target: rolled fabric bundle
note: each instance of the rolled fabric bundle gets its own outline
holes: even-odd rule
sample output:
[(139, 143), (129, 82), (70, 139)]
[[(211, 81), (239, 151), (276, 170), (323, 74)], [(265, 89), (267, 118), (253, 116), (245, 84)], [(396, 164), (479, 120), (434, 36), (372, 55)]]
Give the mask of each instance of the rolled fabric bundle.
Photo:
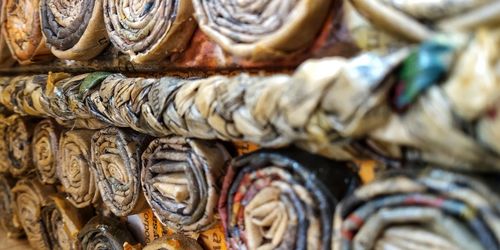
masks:
[(13, 0), (6, 0), (3, 7), (5, 11), (5, 20), (2, 26), (2, 34), (6, 41), (14, 58), (21, 64), (28, 64), (51, 58), (52, 55), (46, 45), (45, 39), (42, 34), (40, 25), (39, 0), (25, 0), (21, 1)]
[(199, 245), (197, 241), (193, 239), (180, 234), (174, 234), (170, 235), (166, 235), (155, 240), (144, 247), (143, 250), (182, 250), (186, 249), (193, 250), (203, 250), (203, 248)]
[(82, 229), (85, 224), (86, 215), (84, 211), (80, 211), (69, 203), (62, 197), (58, 195), (53, 195), (50, 197), (51, 201), (48, 205), (44, 206), (41, 212), (44, 225), (50, 239), (51, 245), (51, 249), (60, 250), (75, 250), (79, 249), (78, 246), (77, 234)]
[(51, 249), (51, 245), (50, 238), (47, 231), (46, 232), (42, 218), (42, 207), (48, 205), (50, 202), (49, 196), (55, 192), (54, 188), (51, 186), (45, 186), (37, 179), (23, 179), (18, 181), (16, 185), (12, 190), (16, 206), (16, 212), (30, 244), (35, 249)]
[(356, 188), (360, 181), (356, 173), (349, 167), (348, 163), (333, 161), (292, 148), (279, 150), (260, 150), (234, 159), (224, 180), (224, 184), (219, 206), (219, 210), (226, 233), (226, 240), (231, 249), (330, 249), (333, 232), (332, 222), (335, 208), (339, 200)]
[[(9, 143), (6, 139), (7, 125), (5, 122), (0, 122), (0, 159), (9, 159), (9, 150), (8, 152), (9, 147)], [(8, 160), (2, 160), (4, 161), (0, 161), (0, 173), (5, 173), (9, 172), (9, 169), (10, 165)], [(8, 118), (4, 117), (6, 116), (0, 115), (0, 121), (4, 121)]]
[(146, 208), (147, 204), (141, 189), (141, 156), (142, 152), (147, 145), (147, 136), (129, 130), (121, 129), (114, 127), (110, 127), (98, 131), (93, 135), (91, 144), (92, 160), (92, 168), (96, 177), (99, 190), (102, 198), (106, 206), (117, 216), (126, 216), (132, 214), (137, 214)]
[(84, 130), (74, 130), (64, 132), (61, 136), (59, 144), (59, 150), (57, 172), (58, 177), (62, 184), (65, 192), (69, 195), (67, 198), (76, 208), (82, 208), (90, 205), (98, 201), (99, 197), (99, 192), (97, 188), (96, 178), (94, 173), (91, 169), (91, 147), (90, 142), (94, 131)]
[(126, 225), (122, 223), (118, 220), (113, 218), (100, 216), (96, 216), (90, 220), (78, 234), (78, 239), (83, 250), (96, 250), (100, 249), (115, 250), (119, 250), (123, 249), (124, 244), (128, 243), (132, 245), (137, 244), (131, 233), (127, 229)]
[(22, 115), (37, 116), (46, 116), (46, 113), (41, 104), (45, 102), (45, 98), (39, 94), (44, 91), (47, 80), (47, 75), (41, 74), (40, 75), (24, 76), (19, 76), (11, 78), (2, 86), (1, 91), (0, 102), (9, 110)]
[(493, 183), (486, 180), (433, 168), (417, 172), (402, 172), (388, 174), (369, 184), (359, 188), (353, 195), (347, 198), (337, 207), (335, 219), (335, 237), (333, 249), (355, 249), (360, 247), (366, 249), (393, 249), (397, 248), (414, 249), (500, 249), (500, 201), (495, 184), (490, 188), (488, 183), (494, 184), (498, 176), (492, 177)]
[(213, 141), (207, 141), (171, 136), (153, 140), (142, 155), (142, 185), (146, 198), (154, 213), (163, 224), (177, 232), (199, 232), (209, 228), (217, 221), (216, 212), (222, 179), (226, 169), (230, 156), (223, 145)]
[(202, 31), (227, 51), (238, 56), (249, 57), (253, 59), (264, 59), (272, 57), (280, 57), (306, 47), (311, 44), (321, 28), (327, 14), (330, 9), (332, 1), (328, 0), (266, 1), (256, 1), (252, 3), (233, 0), (229, 1), (213, 0), (193, 0), (193, 5), (195, 9), (195, 16)]
[(3, 233), (6, 233), (8, 238), (18, 238), (24, 235), (24, 231), (21, 224), (20, 225), (19, 219), (15, 210), (15, 202), (12, 190), (16, 182), (12, 177), (2, 174), (0, 176), (0, 227)]
[(164, 0), (146, 1), (134, 0), (130, 1), (110, 0), (104, 0), (104, 16), (107, 30), (111, 41), (119, 50), (130, 55), (133, 62), (140, 63), (164, 59), (168, 55), (182, 52), (187, 45), (196, 27), (196, 22), (192, 16), (193, 10), (191, 1), (187, 0), (178, 0), (170, 1)]
[[(7, 67), (12, 66), (15, 62), (15, 61), (10, 52), (9, 48), (7, 44), (4, 36), (0, 34), (0, 67)], [(5, 10), (3, 6), (5, 2), (6, 1), (0, 1), (0, 27), (2, 26), (5, 21), (5, 16), (4, 14)]]
[(34, 170), (32, 159), (31, 144), (33, 133), (33, 125), (31, 120), (18, 116), (12, 119), (13, 120), (8, 127), (6, 133), (6, 140), (8, 143), (8, 159), (10, 166), (9, 170), (12, 175), (16, 177), (24, 176)]
[(56, 171), (57, 159), (59, 147), (59, 137), (62, 130), (50, 119), (45, 119), (38, 123), (35, 128), (32, 143), (33, 162), (38, 172), (42, 182), (45, 184), (54, 184), (58, 181)]
[(103, 7), (102, 0), (83, 0), (68, 2), (64, 0), (40, 0), (40, 11), (42, 32), (53, 54), (59, 58), (77, 60), (88, 60), (93, 58), (99, 54), (106, 48), (109, 43), (103, 17)]

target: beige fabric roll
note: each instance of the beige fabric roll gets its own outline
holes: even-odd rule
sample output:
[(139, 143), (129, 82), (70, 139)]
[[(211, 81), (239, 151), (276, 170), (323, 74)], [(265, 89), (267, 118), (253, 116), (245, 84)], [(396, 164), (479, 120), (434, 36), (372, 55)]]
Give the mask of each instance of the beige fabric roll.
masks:
[(154, 240), (154, 241), (144, 247), (143, 250), (182, 250), (186, 249), (193, 250), (202, 250), (203, 248), (199, 245), (197, 241), (191, 238), (178, 234), (173, 234), (171, 235), (167, 235)]
[(104, 23), (102, 0), (80, 0), (76, 1), (60, 0), (40, 0), (40, 6), (41, 26), (43, 33), (52, 52), (56, 56), (63, 59), (82, 60), (89, 60), (101, 53), (106, 48), (109, 43)]
[(68, 195), (67, 199), (76, 207), (81, 208), (91, 205), (99, 200), (100, 196), (97, 187), (95, 174), (91, 170), (91, 161), (90, 140), (95, 131), (83, 130), (73, 130), (62, 133), (59, 144), (59, 150), (57, 172), (58, 177), (64, 188), (64, 190)]
[(331, 6), (331, 0), (297, 0), (291, 1), (269, 0), (258, 0), (253, 2), (232, 0), (227, 1), (217, 0), (193, 0), (195, 11), (195, 16), (202, 31), (227, 51), (235, 55), (260, 60), (283, 56), (304, 48), (311, 44), (320, 29)]
[[(9, 144), (6, 138), (8, 124), (7, 123), (7, 117), (3, 115), (0, 114), (0, 159), (9, 159), (9, 153), (8, 148), (9, 150)], [(0, 161), (0, 173), (6, 173), (9, 171), (9, 167), (10, 165), (8, 160), (2, 160), (4, 161)]]
[(123, 1), (119, 0), (104, 0), (104, 14), (106, 26), (109, 36), (114, 46), (123, 52), (129, 54), (132, 62), (141, 63), (152, 62), (163, 59), (169, 55), (182, 52), (188, 44), (196, 26), (196, 22), (192, 16), (193, 8), (190, 0), (175, 0), (171, 1), (165, 0), (144, 1), (138, 0)]
[(26, 118), (24, 118), (17, 116), (8, 127), (6, 133), (6, 140), (8, 143), (8, 158), (10, 166), (9, 170), (12, 175), (16, 177), (22, 177), (35, 170), (34, 169), (32, 158), (31, 143), (33, 134), (34, 126), (33, 121)]
[(48, 233), (45, 229), (42, 219), (42, 207), (50, 203), (49, 196), (55, 192), (54, 188), (51, 186), (46, 186), (36, 179), (22, 179), (17, 182), (16, 186), (12, 190), (16, 204), (16, 212), (28, 238), (28, 240), (32, 248), (37, 249), (50, 250), (51, 246)]
[(1, 173), (0, 178), (0, 228), (4, 234), (5, 233), (8, 238), (18, 238), (24, 235), (24, 231), (18, 217), (16, 209), (14, 197), (12, 191), (12, 189), (16, 183), (16, 180), (10, 176)]
[(42, 34), (40, 26), (39, 0), (5, 0), (4, 8), (5, 21), (2, 27), (2, 34), (5, 38), (13, 56), (20, 64), (28, 64), (48, 59), (52, 57), (52, 55), (46, 45), (45, 39)]
[(38, 123), (35, 128), (32, 143), (33, 162), (39, 174), (41, 181), (46, 184), (54, 184), (58, 182), (56, 172), (57, 159), (59, 147), (59, 138), (61, 130), (52, 119), (45, 119)]

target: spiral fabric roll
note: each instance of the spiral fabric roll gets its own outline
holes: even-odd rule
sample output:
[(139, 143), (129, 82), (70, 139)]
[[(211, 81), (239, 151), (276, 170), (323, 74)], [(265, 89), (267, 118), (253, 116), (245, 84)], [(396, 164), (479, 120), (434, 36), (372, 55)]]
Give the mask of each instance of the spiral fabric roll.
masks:
[(95, 174), (91, 170), (91, 147), (90, 142), (94, 131), (84, 130), (73, 130), (62, 133), (59, 145), (59, 151), (57, 173), (58, 177), (62, 184), (65, 192), (69, 195), (68, 199), (75, 207), (82, 208), (90, 205), (98, 201), (99, 197), (99, 193), (97, 186)]
[(227, 51), (238, 56), (249, 57), (253, 59), (263, 59), (282, 56), (306, 47), (311, 44), (320, 29), (331, 6), (331, 0), (320, 0), (270, 1), (260, 0), (251, 2), (232, 0), (228, 1), (214, 0), (193, 0), (195, 11), (195, 16), (202, 31)]
[(138, 213), (148, 206), (142, 192), (140, 179), (141, 169), (141, 158), (142, 151), (147, 145), (146, 136), (134, 132), (113, 127), (109, 127), (96, 132), (93, 136), (91, 145), (93, 168), (94, 173), (97, 179), (97, 184), (102, 198), (106, 206), (117, 216), (125, 216)]
[[(0, 34), (0, 67), (7, 67), (12, 66), (15, 62), (15, 61), (11, 54), (5, 38), (2, 34)], [(0, 1), (0, 27), (3, 26), (6, 17), (4, 13), (5, 11), (4, 5), (5, 1)], [(0, 32), (1, 33), (1, 29)]]
[(16, 205), (16, 212), (27, 236), (29, 242), (32, 248), (43, 250), (51, 250), (51, 242), (48, 233), (45, 229), (42, 217), (42, 207), (50, 203), (49, 196), (55, 192), (54, 188), (50, 186), (44, 186), (41, 182), (36, 179), (23, 179), (18, 181), (12, 191)]
[(122, 250), (125, 243), (134, 244), (136, 243), (136, 241), (127, 229), (125, 224), (116, 219), (108, 217), (96, 216), (90, 220), (78, 234), (78, 238), (82, 248), (86, 250), (97, 250), (101, 249), (114, 250)]
[[(8, 125), (4, 122), (0, 122), (0, 159), (9, 159), (9, 143), (6, 139), (7, 129)], [(2, 160), (4, 161), (0, 161), (0, 173), (5, 173), (9, 172), (9, 169), (10, 165), (8, 160)], [(8, 118), (0, 114), (0, 120), (4, 121)]]
[(19, 221), (19, 219), (15, 210), (15, 202), (13, 194), (12, 189), (16, 183), (14, 179), (9, 176), (2, 174), (0, 177), (0, 228), (2, 232), (6, 234), (8, 238), (17, 238), (23, 236), (24, 232), (22, 227)]
[(26, 118), (16, 117), (7, 129), (6, 134), (6, 140), (8, 143), (8, 158), (10, 166), (9, 170), (12, 175), (16, 177), (20, 177), (25, 175), (34, 170), (32, 159), (31, 144), (33, 133), (33, 126), (32, 121)]
[(80, 0), (76, 1), (58, 0), (40, 0), (40, 6), (41, 26), (43, 33), (52, 52), (56, 56), (63, 59), (84, 60), (88, 60), (100, 54), (109, 43), (103, 19), (103, 7), (102, 0)]
[(58, 181), (56, 171), (57, 158), (59, 147), (59, 138), (61, 131), (59, 127), (49, 118), (38, 123), (35, 128), (32, 143), (33, 162), (39, 174), (41, 181), (45, 184), (54, 184)]
[(133, 62), (140, 63), (144, 63), (150, 61), (160, 60), (171, 54), (182, 52), (187, 45), (196, 27), (196, 22), (192, 16), (193, 10), (191, 1), (187, 0), (175, 0), (171, 1), (165, 0), (144, 1), (136, 0), (127, 1), (113, 0), (104, 0), (104, 14), (106, 26), (110, 39), (115, 46), (123, 52), (129, 54)]
[(500, 249), (500, 200), (493, 180), (493, 189), (489, 188), (486, 181), (437, 169), (430, 169), (419, 174), (409, 173), (399, 173), (391, 174), (356, 190), (354, 194), (343, 201), (337, 209), (335, 223), (335, 239), (334, 249), (357, 249), (361, 247), (365, 249), (409, 248), (418, 249)]
[(24, 0), (20, 1), (16, 0), (5, 0), (4, 9), (5, 20), (2, 26), (2, 34), (5, 38), (14, 58), (21, 64), (28, 64), (50, 58), (51, 56), (50, 50), (47, 48), (46, 43), (41, 31), (39, 9), (39, 0)]
[(171, 235), (167, 235), (156, 239), (143, 248), (143, 250), (182, 250), (186, 249), (193, 250), (203, 250), (203, 248), (198, 244), (196, 240), (179, 234), (173, 234)]
[(183, 232), (199, 232), (212, 226), (216, 221), (216, 211), (222, 179), (225, 173), (226, 165), (230, 158), (229, 154), (223, 146), (216, 142), (198, 140), (172, 136), (153, 140), (143, 154), (142, 159), (143, 166), (142, 173), (142, 183), (146, 198), (153, 211), (163, 224), (176, 231)]
[(259, 151), (234, 159), (224, 180), (224, 186), (220, 200), (219, 209), (226, 232), (226, 240), (231, 249), (330, 249), (333, 232), (332, 224), (335, 208), (339, 200), (356, 188), (359, 182), (357, 175), (346, 163), (332, 161), (295, 149), (284, 149), (275, 151), (265, 150)]
[(78, 233), (83, 227), (85, 223), (85, 216), (83, 213), (73, 206), (62, 197), (57, 195), (50, 196), (51, 202), (42, 208), (42, 219), (47, 233), (50, 239), (51, 245), (51, 249), (56, 250), (78, 250), (78, 241), (76, 237)]

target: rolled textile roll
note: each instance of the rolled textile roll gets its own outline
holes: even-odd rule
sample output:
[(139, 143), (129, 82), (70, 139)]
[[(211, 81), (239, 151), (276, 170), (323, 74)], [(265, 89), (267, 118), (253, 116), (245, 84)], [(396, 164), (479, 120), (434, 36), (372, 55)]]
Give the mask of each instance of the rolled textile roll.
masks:
[(80, 211), (68, 202), (62, 196), (57, 195), (50, 196), (51, 201), (48, 205), (44, 206), (41, 212), (44, 225), (50, 239), (51, 245), (51, 249), (58, 250), (75, 250), (79, 249), (78, 246), (77, 233), (84, 227), (86, 220), (86, 211)]
[(500, 200), (496, 189), (489, 188), (484, 181), (472, 177), (449, 172), (435, 168), (416, 173), (396, 173), (390, 174), (356, 190), (353, 195), (347, 198), (337, 207), (335, 219), (335, 237), (333, 249), (386, 249), (390, 248), (421, 249), (500, 249)]
[(117, 216), (125, 216), (138, 213), (147, 207), (147, 204), (141, 189), (141, 156), (142, 152), (147, 145), (147, 136), (129, 130), (121, 129), (114, 127), (110, 127), (101, 130), (95, 133), (92, 138), (91, 148), (92, 156), (92, 168), (96, 177), (99, 190), (102, 198), (106, 206)]
[(0, 176), (0, 228), (4, 234), (5, 232), (8, 238), (16, 238), (20, 237), (24, 235), (24, 231), (15, 210), (15, 202), (12, 190), (16, 182), (12, 177), (2, 174)]
[(16, 212), (24, 229), (31, 247), (35, 249), (51, 249), (51, 245), (50, 238), (47, 231), (46, 232), (42, 218), (42, 207), (50, 203), (49, 196), (55, 192), (54, 188), (51, 186), (45, 186), (37, 179), (22, 179), (17, 182), (16, 186), (12, 190), (16, 204)]
[(195, 9), (195, 16), (202, 31), (227, 51), (238, 56), (249, 57), (253, 59), (264, 59), (282, 56), (306, 47), (310, 45), (321, 28), (327, 14), (331, 7), (331, 1), (327, 0), (263, 1), (248, 2), (233, 0), (228, 1), (214, 0), (193, 0), (193, 5)]
[(126, 225), (122, 223), (118, 220), (110, 217), (96, 216), (89, 221), (79, 233), (78, 236), (79, 241), (83, 250), (96, 250), (100, 249), (115, 250), (123, 249), (124, 243), (136, 244), (136, 241), (127, 229)]
[(97, 202), (100, 196), (97, 187), (95, 174), (91, 170), (91, 151), (90, 142), (94, 131), (84, 130), (71, 130), (63, 133), (60, 139), (57, 172), (58, 177), (62, 184), (65, 192), (69, 194), (68, 199), (75, 207), (82, 208)]
[(226, 240), (231, 249), (330, 249), (333, 232), (332, 224), (335, 207), (340, 199), (354, 190), (359, 183), (359, 178), (347, 163), (333, 161), (292, 148), (279, 150), (260, 150), (234, 159), (224, 180), (224, 185), (219, 205), (219, 210), (226, 232)]
[(146, 1), (134, 0), (130, 1), (110, 0), (104, 0), (104, 14), (106, 26), (110, 39), (115, 46), (123, 52), (129, 54), (133, 62), (140, 63), (162, 59), (171, 54), (182, 52), (187, 45), (196, 27), (196, 22), (192, 16), (193, 12), (192, 4), (190, 0), (178, 0), (170, 1), (164, 0)]
[(21, 64), (28, 64), (50, 58), (52, 55), (46, 45), (46, 43), (41, 31), (39, 9), (39, 0), (25, 0), (21, 1), (13, 0), (6, 0), (3, 7), (5, 11), (5, 20), (2, 26), (2, 34), (5, 38), (7, 43), (14, 58)]
[(41, 181), (45, 184), (54, 184), (58, 181), (56, 171), (57, 159), (59, 147), (59, 138), (61, 130), (52, 119), (45, 119), (38, 123), (35, 128), (32, 143), (33, 162), (39, 174)]
[(102, 0), (81, 0), (69, 2), (65, 0), (40, 0), (40, 7), (41, 25), (43, 33), (52, 52), (56, 56), (63, 59), (84, 60), (89, 60), (101, 53), (106, 48), (109, 43), (103, 17), (103, 7)]
[(13, 120), (8, 127), (6, 133), (6, 140), (8, 143), (8, 158), (10, 166), (9, 170), (12, 175), (16, 177), (24, 176), (30, 172), (34, 171), (32, 159), (31, 144), (33, 134), (34, 126), (31, 121), (27, 118), (16, 116)]
[[(11, 54), (7, 44), (6, 41), (5, 37), (1, 34), (1, 30), (0, 32), (0, 67), (7, 67), (12, 66), (15, 62), (15, 61)], [(5, 21), (5, 14), (4, 16), (5, 9), (3, 6), (5, 2), (6, 1), (0, 1), (0, 27), (2, 26)]]
[(166, 235), (155, 240), (144, 247), (143, 250), (182, 250), (186, 249), (193, 250), (203, 250), (203, 248), (198, 244), (196, 240), (179, 234), (173, 234), (171, 235)]
[[(0, 159), (9, 159), (9, 143), (6, 139), (7, 129), (8, 126), (6, 122), (0, 122)], [(2, 160), (4, 161), (0, 161), (0, 173), (5, 173), (9, 172), (9, 169), (10, 165), (8, 160)], [(0, 119), (1, 121), (5, 121), (8, 119), (4, 115), (0, 115)]]
[(213, 141), (207, 141), (171, 136), (153, 140), (142, 155), (142, 185), (146, 198), (154, 213), (163, 224), (176, 231), (183, 232), (199, 232), (209, 228), (217, 221), (216, 212), (221, 184), (230, 156), (222, 145)]

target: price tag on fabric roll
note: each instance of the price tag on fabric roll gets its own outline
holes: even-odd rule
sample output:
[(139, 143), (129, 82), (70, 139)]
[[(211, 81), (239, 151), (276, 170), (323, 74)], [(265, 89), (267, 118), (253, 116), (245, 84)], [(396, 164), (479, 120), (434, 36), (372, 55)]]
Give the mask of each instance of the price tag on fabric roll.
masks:
[(170, 234), (173, 232), (167, 232), (170, 230), (165, 229), (161, 223), (155, 216), (152, 210), (148, 208), (148, 210), (140, 214), (139, 216), (143, 224), (146, 244), (147, 244), (160, 237), (164, 235), (165, 234)]
[(359, 167), (359, 171), (358, 173), (363, 183), (368, 183), (374, 180), (375, 176), (375, 169), (376, 165), (375, 161), (367, 160), (362, 161), (358, 160), (360, 161), (356, 161), (356, 163)]
[(205, 231), (200, 234), (198, 241), (202, 246), (204, 249), (213, 250), (227, 250), (223, 226), (219, 223), (210, 229)]
[(237, 150), (238, 155), (242, 155), (250, 153), (259, 149), (259, 146), (255, 144), (249, 142), (239, 141), (235, 141), (234, 144)]

